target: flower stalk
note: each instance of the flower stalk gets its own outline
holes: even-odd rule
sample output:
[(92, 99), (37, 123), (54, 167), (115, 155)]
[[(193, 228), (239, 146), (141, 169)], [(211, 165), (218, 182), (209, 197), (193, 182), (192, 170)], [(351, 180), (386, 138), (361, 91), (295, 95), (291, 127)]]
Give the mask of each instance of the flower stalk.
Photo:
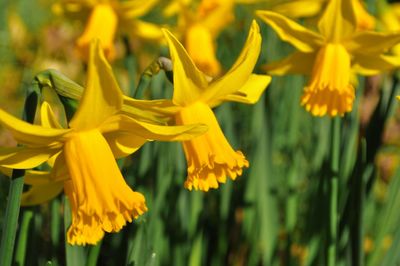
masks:
[(337, 117), (332, 119), (331, 132), (331, 172), (328, 185), (329, 187), (329, 206), (328, 225), (329, 223), (328, 232), (328, 244), (327, 265), (332, 266), (336, 265), (337, 241), (338, 215), (338, 178), (339, 170), (340, 148), (340, 118)]
[[(12, 263), (16, 235), (20, 210), (21, 200), (21, 196), (23, 191), (24, 179), (25, 170), (15, 169), (12, 173), (6, 209), (4, 222), (2, 230), (2, 236), (0, 246), (0, 265), (7, 266), (11, 265)], [(38, 93), (35, 89), (29, 93), (26, 99), (25, 103), (23, 117), (26, 122), (33, 123), (35, 116), (36, 109), (38, 101)]]

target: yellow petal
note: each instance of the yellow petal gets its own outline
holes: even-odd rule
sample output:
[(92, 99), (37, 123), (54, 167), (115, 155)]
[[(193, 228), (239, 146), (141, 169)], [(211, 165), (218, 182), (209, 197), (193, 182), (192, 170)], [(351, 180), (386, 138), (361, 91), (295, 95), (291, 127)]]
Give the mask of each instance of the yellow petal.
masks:
[(314, 63), (315, 58), (317, 53), (316, 52), (312, 53), (294, 52), (294, 53), (283, 59), (282, 60), (265, 65), (263, 68), (268, 73), (274, 75), (299, 74), (307, 75), (311, 73)]
[[(261, 95), (267, 87), (271, 80), (271, 77), (266, 75), (260, 75), (252, 74), (244, 85), (239, 90), (232, 94), (227, 95), (223, 100), (226, 101), (232, 101), (239, 102), (247, 104), (252, 104), (256, 103), (259, 99)], [(220, 103), (216, 102), (214, 103), (209, 103), (210, 107), (216, 106)]]
[(59, 154), (58, 155), (55, 161), (50, 173), (50, 177), (53, 182), (59, 182), (64, 181), (70, 178), (67, 166), (65, 160), (65, 155), (64, 157), (65, 152), (64, 151)]
[(215, 81), (213, 81), (201, 96), (200, 100), (207, 103), (213, 101), (217, 101), (232, 93), (239, 90), (247, 81), (258, 59), (261, 47), (261, 37), (258, 24), (254, 21), (253, 21), (247, 40), (241, 53), (236, 61), (229, 71), (225, 75), (219, 79)]
[(115, 57), (114, 40), (118, 22), (118, 18), (112, 6), (108, 4), (96, 4), (93, 9), (86, 26), (85, 30), (76, 42), (77, 47), (82, 57), (86, 60), (88, 59), (90, 50), (90, 45), (93, 39), (98, 39), (101, 41), (101, 45), (104, 52), (109, 59), (113, 59)]
[(335, 42), (339, 42), (339, 41), (352, 36), (355, 31), (357, 26), (355, 13), (354, 6), (354, 2), (350, 0), (330, 0), (318, 24), (318, 28), (321, 34), (326, 37), (328, 41)]
[(312, 52), (319, 48), (323, 42), (323, 37), (295, 22), (289, 19), (284, 16), (274, 12), (268, 11), (257, 11), (256, 14), (266, 23), (271, 26), (281, 39), (290, 43), (299, 50), (303, 52)]
[(385, 52), (395, 45), (400, 42), (400, 33), (384, 33), (368, 31), (361, 31), (356, 33), (352, 39), (347, 42), (343, 43), (348, 51), (360, 54), (367, 54), (367, 55), (384, 53)]
[(121, 109), (123, 100), (122, 93), (116, 81), (111, 68), (105, 58), (98, 41), (94, 41), (91, 46), (90, 59), (88, 67), (88, 73), (86, 87), (84, 91), (78, 108), (73, 118), (70, 123), (71, 128), (82, 130), (92, 129), (98, 127), (103, 121), (117, 112)]
[(129, 33), (136, 38), (138, 37), (145, 40), (162, 40), (163, 36), (163, 33), (159, 25), (143, 21), (137, 19), (135, 20), (131, 20), (126, 22), (123, 26), (127, 31)]
[(115, 158), (120, 158), (128, 156), (133, 153), (137, 151), (146, 141), (147, 143), (147, 139), (138, 136), (134, 134), (131, 134), (123, 132), (114, 132), (110, 133), (104, 134), (104, 136), (107, 141), (107, 142), (111, 149)]
[(57, 195), (63, 191), (63, 182), (58, 182), (56, 183), (52, 183), (41, 185), (35, 185), (31, 187), (28, 191), (23, 193), (21, 199), (21, 205), (24, 206), (31, 206), (44, 203), (52, 199), (57, 196)]
[(200, 18), (200, 22), (210, 31), (211, 35), (215, 38), (226, 26), (227, 25), (234, 20), (234, 5), (232, 0), (227, 0), (229, 1), (225, 1), (225, 3), (221, 3), (217, 4), (218, 6), (204, 16)]
[(4, 167), (16, 169), (28, 169), (33, 168), (47, 161), (50, 157), (54, 155), (60, 151), (60, 147), (56, 148), (47, 148), (49, 147), (41, 148), (37, 148), (15, 147), (8, 147), (6, 148), (4, 147), (0, 149), (0, 164)]
[(3, 126), (9, 130), (17, 142), (22, 144), (35, 145), (48, 145), (62, 140), (64, 135), (71, 131), (68, 129), (61, 129), (45, 128), (37, 125), (33, 125), (17, 118), (0, 109), (0, 122)]
[(48, 184), (53, 182), (51, 178), (51, 176), (50, 172), (46, 171), (31, 170), (27, 170), (26, 172), (25, 170), (25, 178), (24, 180), (25, 184), (32, 185), (43, 185)]
[(273, 11), (284, 15), (293, 18), (298, 18), (311, 17), (316, 16), (320, 12), (322, 7), (325, 3), (324, 2), (326, 1), (322, 0), (302, 0), (298, 1), (293, 1), (287, 2), (280, 4), (275, 5), (270, 9)]
[(145, 139), (150, 140), (173, 141), (178, 141), (187, 140), (200, 135), (207, 131), (207, 126), (199, 124), (188, 125), (184, 126), (165, 126), (157, 125), (139, 121), (131, 118), (124, 115), (118, 115), (120, 116), (115, 116), (104, 123), (100, 129), (103, 134), (117, 131), (130, 133)]
[(147, 1), (139, 0), (129, 0), (125, 1), (119, 1), (117, 8), (118, 13), (122, 19), (130, 20), (130, 19), (142, 16), (149, 12), (155, 5), (160, 0), (145, 0)]
[(173, 71), (174, 87), (173, 102), (178, 105), (183, 106), (191, 103), (199, 98), (201, 94), (203, 89), (208, 85), (206, 78), (203, 73), (200, 72), (179, 41), (167, 30), (163, 29), (164, 34), (166, 39), (167, 39), (171, 57), (173, 64)]
[(165, 123), (169, 121), (173, 117), (175, 113), (179, 111), (180, 107), (173, 104), (171, 100), (138, 100), (124, 95), (124, 101), (122, 109), (122, 113), (123, 113), (135, 119), (148, 122), (159, 123)]
[(400, 67), (400, 56), (371, 55), (366, 55), (362, 54), (362, 55), (355, 54), (353, 57), (353, 70), (357, 73), (364, 75), (376, 75), (382, 72), (396, 68)]
[(200, 23), (196, 23), (191, 25), (186, 29), (185, 40), (185, 46), (190, 57), (198, 68), (204, 73), (209, 76), (214, 77), (220, 74), (221, 68), (220, 64), (216, 57), (216, 50), (214, 41), (210, 31), (206, 27)]
[(368, 13), (367, 9), (366, 8), (362, 2), (366, 2), (365, 1), (359, 0), (352, 0), (354, 3), (354, 7), (357, 24), (357, 29), (360, 30), (373, 30), (375, 27), (376, 21), (375, 17)]
[[(52, 182), (50, 172), (46, 171), (30, 170), (26, 170), (24, 176), (24, 183), (30, 185), (40, 185), (47, 184), (51, 182)], [(14, 169), (1, 166), (0, 167), (0, 172), (7, 176), (7, 177), (11, 177), (12, 175), (13, 170)]]
[(42, 103), (40, 110), (40, 114), (41, 124), (43, 127), (52, 128), (56, 128), (61, 129), (62, 127), (57, 120), (57, 119), (50, 105), (49, 105), (46, 101)]

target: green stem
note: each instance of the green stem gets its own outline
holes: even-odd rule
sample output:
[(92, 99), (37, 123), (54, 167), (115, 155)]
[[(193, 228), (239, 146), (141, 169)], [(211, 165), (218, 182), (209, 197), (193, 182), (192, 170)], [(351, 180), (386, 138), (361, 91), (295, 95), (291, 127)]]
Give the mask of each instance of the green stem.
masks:
[(337, 213), (338, 207), (338, 178), (340, 151), (340, 118), (337, 117), (332, 120), (331, 137), (331, 175), (329, 179), (329, 226), (328, 243), (328, 247), (327, 266), (336, 266), (337, 235), (338, 217)]
[(23, 189), (24, 181), (24, 170), (14, 170), (12, 176), (11, 180), (7, 205), (5, 215), (5, 220), (2, 231), (2, 235), (0, 249), (0, 265), (5, 266), (10, 266), (12, 262), (14, 247), (19, 215), (20, 209), (20, 205), (21, 197)]
[[(14, 247), (17, 229), (20, 210), (21, 196), (23, 191), (24, 179), (25, 170), (14, 169), (11, 177), (10, 186), (3, 227), (0, 248), (0, 266), (7, 266), (11, 265), (14, 251)], [(27, 96), (25, 103), (23, 115), (24, 120), (32, 124), (34, 120), (38, 102), (38, 95), (37, 91), (33, 90)]]
[(101, 248), (101, 242), (102, 244), (101, 240), (97, 245), (90, 247), (88, 259), (87, 266), (96, 266), (97, 264), (98, 259)]
[(363, 220), (363, 216), (365, 196), (365, 181), (366, 172), (368, 176), (369, 174), (367, 170), (368, 168), (365, 163), (366, 159), (366, 142), (363, 138), (360, 143), (359, 154), (358, 156), (352, 183), (352, 194), (350, 200), (352, 207), (351, 229), (350, 229), (352, 249), (352, 265), (357, 266), (363, 266), (364, 264), (363, 242), (364, 242)]
[(25, 265), (25, 259), (28, 235), (29, 235), (29, 226), (33, 216), (33, 212), (31, 211), (24, 211), (19, 235), (17, 248), (15, 258), (16, 263), (19, 265)]

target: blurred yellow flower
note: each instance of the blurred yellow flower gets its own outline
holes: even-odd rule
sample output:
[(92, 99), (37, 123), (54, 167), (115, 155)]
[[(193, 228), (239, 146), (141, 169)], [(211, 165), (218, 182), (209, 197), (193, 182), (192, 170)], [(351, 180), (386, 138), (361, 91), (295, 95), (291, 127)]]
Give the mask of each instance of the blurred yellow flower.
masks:
[(198, 68), (206, 74), (213, 77), (219, 75), (221, 71), (221, 67), (216, 55), (216, 47), (215, 40), (219, 34), (233, 19), (233, 14), (234, 0), (203, 0), (199, 2), (194, 11), (190, 8), (198, 1), (190, 1), (176, 0), (171, 3), (166, 10), (166, 15), (171, 15), (175, 13), (179, 13), (178, 24), (178, 30), (182, 35), (184, 47), (185, 47), (189, 55)]
[(199, 71), (190, 57), (181, 44), (168, 30), (164, 30), (168, 43), (173, 64), (173, 78), (174, 86), (173, 103), (181, 108), (175, 117), (177, 124), (185, 125), (195, 123), (206, 124), (209, 128), (207, 133), (188, 141), (182, 142), (188, 166), (188, 174), (185, 186), (188, 190), (196, 189), (207, 191), (211, 188), (218, 188), (219, 184), (225, 182), (228, 175), (232, 180), (241, 175), (243, 167), (248, 167), (249, 163), (240, 151), (234, 151), (226, 139), (211, 108), (215, 107), (224, 101), (235, 101), (250, 104), (257, 102), (260, 96), (270, 82), (270, 76), (251, 74), (260, 53), (261, 39), (258, 25), (253, 21), (247, 41), (239, 57), (227, 74), (218, 79), (209, 82), (205, 74)]
[[(284, 15), (291, 18), (302, 18), (315, 17), (320, 15), (322, 10), (326, 7), (330, 0), (235, 0), (236, 3), (243, 4), (259, 4), (262, 8), (270, 10)], [(374, 17), (368, 13), (365, 7), (364, 1), (360, 0), (349, 0), (353, 2), (355, 15), (357, 23), (357, 28), (360, 30), (373, 30), (375, 27), (376, 21)]]
[(381, 33), (369, 31), (356, 31), (355, 5), (353, 1), (331, 0), (318, 23), (318, 32), (314, 32), (291, 20), (275, 12), (267, 11), (257, 11), (258, 16), (273, 28), (282, 39), (290, 43), (299, 50), (283, 60), (267, 65), (266, 69), (273, 74), (281, 75), (293, 73), (312, 75), (301, 99), (301, 105), (305, 106), (306, 110), (317, 116), (323, 116), (327, 114), (331, 116), (343, 115), (351, 111), (355, 95), (354, 88), (350, 81), (351, 73), (359, 73), (363, 75), (373, 75), (385, 70), (392, 69), (400, 64), (395, 58), (382, 54), (400, 40), (400, 33)]
[[(41, 177), (37, 183), (30, 182), (33, 186), (23, 197), (23, 204), (37, 204), (47, 200), (58, 194), (63, 188), (70, 201), (72, 209), (72, 223), (67, 233), (68, 243), (77, 245), (94, 244), (102, 238), (105, 232), (118, 232), (128, 222), (142, 214), (147, 210), (144, 197), (141, 193), (135, 192), (126, 184), (114, 159), (126, 156), (134, 152), (148, 140), (187, 140), (206, 131), (206, 126), (193, 125), (183, 126), (162, 126), (141, 121), (122, 114), (123, 96), (99, 45), (96, 41), (91, 47), (87, 81), (86, 88), (83, 93), (80, 104), (67, 129), (61, 127), (48, 104), (43, 103), (41, 110), (41, 125), (32, 125), (16, 118), (0, 109), (0, 123), (11, 132), (14, 138), (23, 146), (0, 149), (0, 164), (3, 168), (18, 169), (30, 169), (49, 161), (53, 166), (51, 173), (47, 174), (42, 172), (29, 172), (30, 176), (35, 175)], [(139, 111), (147, 116), (145, 108)]]
[[(385, 1), (378, 1), (377, 6), (377, 17), (379, 18), (381, 29), (385, 31), (390, 31), (394, 32), (396, 31), (400, 31), (400, 5), (399, 3), (395, 3), (389, 4)], [(393, 47), (392, 48), (391, 50), (395, 55), (400, 56), (400, 45), (398, 44)]]
[(151, 10), (159, 0), (150, 0), (146, 1), (136, 0), (121, 1), (117, 0), (85, 0), (81, 1), (73, 0), (62, 0), (52, 8), (57, 13), (75, 13), (83, 11), (90, 11), (85, 30), (76, 42), (79, 53), (84, 59), (88, 59), (89, 51), (89, 47), (92, 39), (96, 38), (100, 40), (107, 58), (111, 61), (115, 56), (114, 39), (117, 31), (122, 31), (126, 33), (142, 39), (157, 40), (162, 39), (162, 33), (160, 28), (153, 24), (138, 19), (138, 17), (143, 16)]

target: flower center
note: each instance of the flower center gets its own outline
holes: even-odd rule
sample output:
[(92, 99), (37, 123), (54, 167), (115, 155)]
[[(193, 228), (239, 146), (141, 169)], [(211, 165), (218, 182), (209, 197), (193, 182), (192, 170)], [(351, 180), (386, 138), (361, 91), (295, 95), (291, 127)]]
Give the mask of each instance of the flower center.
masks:
[(218, 188), (219, 183), (226, 183), (226, 175), (233, 179), (242, 174), (242, 168), (250, 166), (248, 162), (240, 151), (234, 151), (226, 139), (220, 128), (215, 116), (209, 106), (201, 102), (196, 102), (184, 108), (176, 115), (176, 124), (183, 125), (197, 123), (202, 123), (207, 125), (209, 129), (205, 134), (188, 141), (183, 142), (183, 146), (188, 166), (188, 174), (185, 186), (188, 190), (196, 189), (207, 191), (211, 188)]
[(331, 116), (341, 115), (352, 110), (352, 106), (355, 96), (353, 87), (350, 83), (351, 61), (350, 56), (344, 47), (339, 44), (328, 44), (320, 49), (317, 54), (309, 83), (305, 90), (300, 103), (310, 112), (316, 116), (323, 116), (327, 114)]
[(71, 179), (65, 182), (64, 188), (72, 207), (72, 223), (68, 231), (68, 242), (72, 244), (94, 244), (102, 238), (105, 232), (117, 232), (128, 222), (137, 217), (146, 211), (145, 200), (142, 194), (132, 191), (123, 178), (116, 163), (111, 150), (105, 139), (98, 130), (91, 130), (74, 134), (65, 144), (64, 149), (64, 155), (69, 174)]

